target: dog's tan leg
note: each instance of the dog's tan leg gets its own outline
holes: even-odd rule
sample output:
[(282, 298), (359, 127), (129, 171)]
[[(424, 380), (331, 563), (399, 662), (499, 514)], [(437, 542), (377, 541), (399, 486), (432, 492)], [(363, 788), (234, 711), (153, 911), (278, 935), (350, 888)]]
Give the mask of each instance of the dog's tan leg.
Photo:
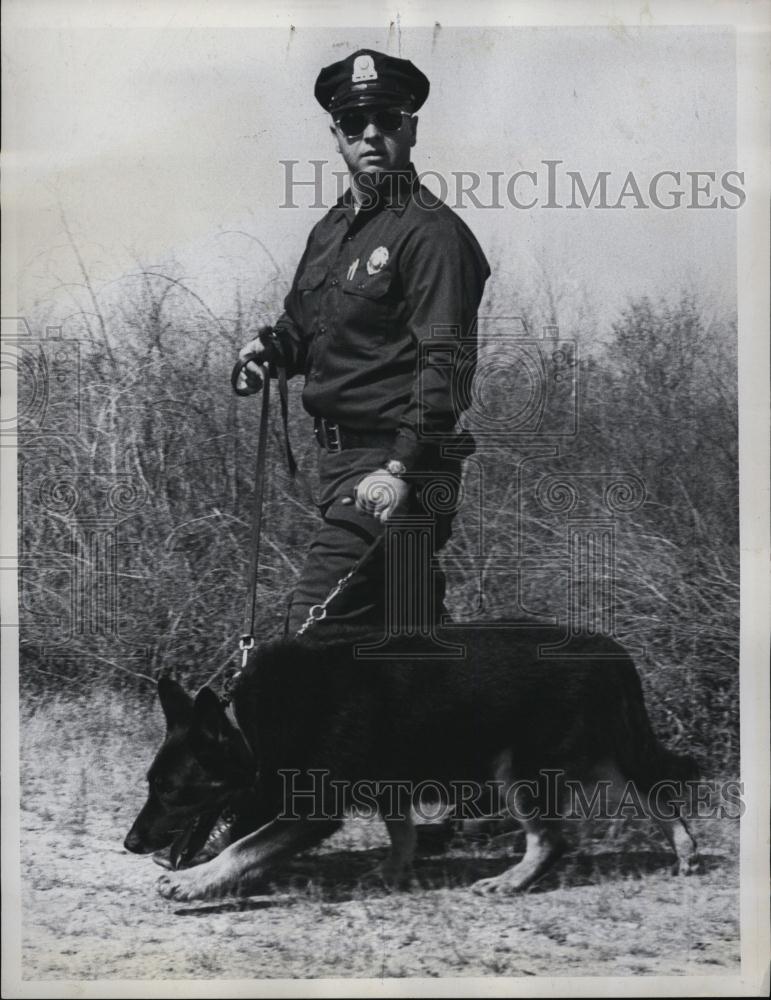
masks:
[(538, 820), (527, 819), (520, 821), (526, 832), (526, 851), (521, 861), (498, 876), (480, 880), (472, 886), (473, 891), (479, 894), (513, 894), (525, 890), (550, 869), (563, 853), (565, 848), (565, 843), (558, 829), (553, 826), (553, 821), (548, 824)]
[(162, 875), (158, 882), (159, 892), (166, 898), (178, 901), (198, 900), (237, 893), (245, 887), (243, 883), (260, 877), (273, 862), (314, 845), (328, 836), (341, 825), (339, 821), (298, 819), (276, 819), (231, 845), (213, 860), (199, 866)]
[[(665, 795), (650, 796), (638, 790), (638, 798), (646, 815), (658, 824), (677, 858), (676, 874), (687, 875), (693, 873), (698, 867), (697, 845), (685, 822), (680, 816), (676, 801)], [(619, 768), (613, 762), (606, 762), (597, 773), (610, 782), (610, 805), (617, 805), (628, 784)], [(671, 818), (664, 818), (660, 813), (665, 811), (672, 814)]]
[(698, 870), (698, 859), (697, 844), (684, 820), (679, 817), (672, 819), (663, 819), (655, 815), (654, 817), (671, 846), (677, 857), (676, 875), (689, 875)]
[[(526, 836), (526, 851), (521, 861), (498, 876), (480, 880), (472, 886), (474, 892), (481, 894), (513, 894), (525, 890), (550, 869), (566, 849), (559, 824), (552, 820), (546, 822), (531, 814), (536, 803), (532, 795), (524, 789), (515, 792), (513, 814), (524, 829)], [(511, 761), (501, 758), (496, 774), (500, 781), (512, 780)]]

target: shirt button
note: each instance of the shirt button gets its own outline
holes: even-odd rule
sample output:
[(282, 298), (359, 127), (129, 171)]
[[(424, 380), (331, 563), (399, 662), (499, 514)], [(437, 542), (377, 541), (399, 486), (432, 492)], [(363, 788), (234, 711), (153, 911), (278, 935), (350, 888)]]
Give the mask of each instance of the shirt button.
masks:
[(335, 278), (331, 280), (330, 285), (333, 287), (338, 285), (340, 281), (336, 278)]
[(324, 334), (327, 332), (327, 328), (324, 324), (319, 327), (319, 333)]

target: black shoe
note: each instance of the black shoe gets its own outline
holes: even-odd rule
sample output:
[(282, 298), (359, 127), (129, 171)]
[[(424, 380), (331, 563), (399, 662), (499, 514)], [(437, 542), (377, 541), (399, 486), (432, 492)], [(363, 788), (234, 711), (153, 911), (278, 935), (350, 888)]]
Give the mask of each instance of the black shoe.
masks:
[(416, 854), (422, 856), (444, 853), (453, 837), (455, 832), (452, 821), (441, 821), (432, 823), (416, 824), (415, 829), (417, 837)]

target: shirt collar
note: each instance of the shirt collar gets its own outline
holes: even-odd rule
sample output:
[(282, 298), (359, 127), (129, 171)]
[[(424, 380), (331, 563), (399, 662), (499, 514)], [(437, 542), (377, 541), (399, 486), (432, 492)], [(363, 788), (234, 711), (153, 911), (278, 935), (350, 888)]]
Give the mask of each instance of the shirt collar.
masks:
[(384, 201), (384, 206), (400, 215), (405, 210), (415, 191), (419, 186), (419, 179), (413, 164), (411, 162), (407, 170), (390, 175), (386, 187), (386, 193)]
[[(393, 211), (398, 215), (402, 215), (414, 192), (419, 186), (419, 178), (413, 164), (410, 164), (408, 169), (390, 174), (381, 187), (382, 194), (377, 206)], [(331, 210), (335, 213), (335, 221), (345, 218), (353, 207), (353, 200), (352, 191), (349, 187)]]

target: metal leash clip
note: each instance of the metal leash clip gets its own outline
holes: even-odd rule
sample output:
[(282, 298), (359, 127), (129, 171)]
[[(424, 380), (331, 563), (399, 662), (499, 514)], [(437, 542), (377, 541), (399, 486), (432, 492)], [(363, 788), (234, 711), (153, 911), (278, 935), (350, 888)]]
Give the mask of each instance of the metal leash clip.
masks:
[(239, 648), (242, 654), (241, 664), (224, 683), (223, 690), (220, 700), (223, 705), (227, 707), (231, 701), (236, 687), (247, 665), (249, 651), (255, 647), (255, 639), (253, 635), (241, 635), (239, 642)]
[(241, 667), (241, 672), (245, 669), (248, 659), (248, 652), (255, 647), (255, 639), (253, 635), (243, 635), (239, 641), (239, 648), (242, 654)]
[(380, 543), (380, 538), (377, 538), (374, 543), (345, 575), (339, 579), (322, 603), (311, 606), (306, 620), (295, 635), (300, 636), (304, 634), (310, 626), (325, 619), (327, 614), (327, 606), (345, 587), (354, 575), (371, 556), (374, 549)]

